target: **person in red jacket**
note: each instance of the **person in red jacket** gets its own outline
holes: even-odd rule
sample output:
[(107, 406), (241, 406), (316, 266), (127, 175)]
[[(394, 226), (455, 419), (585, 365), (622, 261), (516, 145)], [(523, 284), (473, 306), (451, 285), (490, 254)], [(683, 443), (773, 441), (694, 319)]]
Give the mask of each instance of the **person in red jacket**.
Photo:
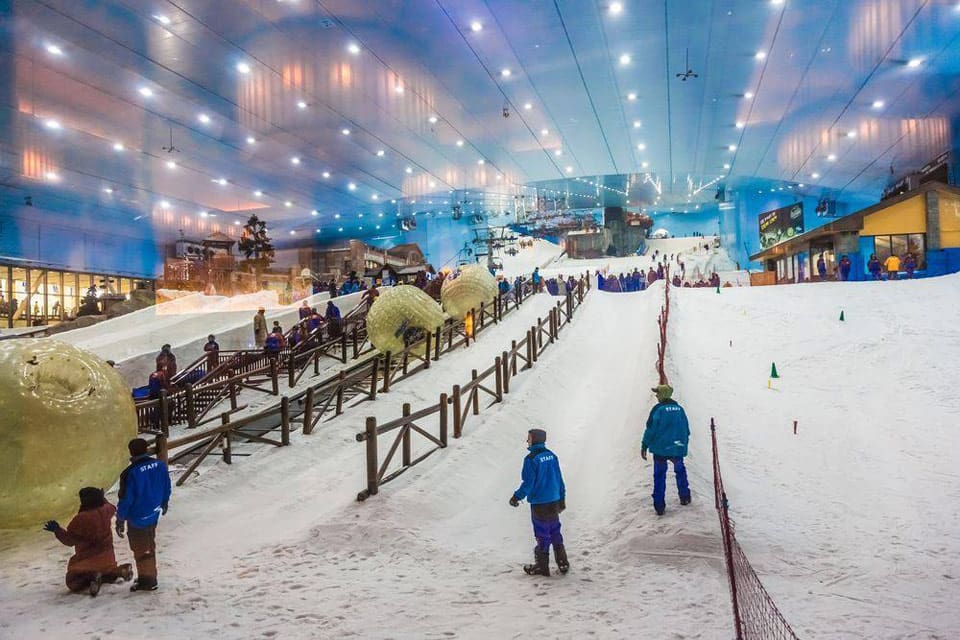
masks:
[(105, 499), (102, 489), (87, 486), (79, 491), (80, 507), (78, 514), (74, 516), (65, 530), (53, 519), (45, 524), (44, 529), (53, 533), (62, 544), (77, 548), (68, 563), (65, 582), (70, 591), (77, 593), (85, 591), (94, 597), (98, 594), (102, 582), (114, 582), (121, 577), (125, 582), (132, 579), (132, 568), (130, 564), (117, 565), (114, 552), (111, 522), (116, 511), (115, 507)]

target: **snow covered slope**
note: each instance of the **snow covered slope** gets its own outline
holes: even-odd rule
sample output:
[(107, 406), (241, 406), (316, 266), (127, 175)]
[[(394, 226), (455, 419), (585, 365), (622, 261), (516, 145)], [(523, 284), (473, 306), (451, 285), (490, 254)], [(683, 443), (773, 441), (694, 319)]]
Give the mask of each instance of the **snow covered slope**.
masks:
[[(960, 436), (957, 429), (960, 418), (960, 275), (927, 280), (885, 283), (822, 283), (748, 289), (674, 289), (669, 341), (670, 377), (690, 416), (695, 437), (690, 445), (698, 459), (709, 455), (709, 419), (716, 417), (723, 475), (739, 540), (769, 591), (801, 638), (873, 639), (960, 638)], [(766, 389), (772, 361), (777, 364), (779, 390)]]
[[(541, 268), (557, 259), (563, 251), (561, 247), (547, 240), (535, 239), (532, 247), (524, 248), (519, 248), (516, 256), (502, 254), (503, 270), (498, 272), (511, 279), (519, 275), (529, 276), (535, 268)], [(521, 237), (521, 239), (528, 240), (531, 238)]]

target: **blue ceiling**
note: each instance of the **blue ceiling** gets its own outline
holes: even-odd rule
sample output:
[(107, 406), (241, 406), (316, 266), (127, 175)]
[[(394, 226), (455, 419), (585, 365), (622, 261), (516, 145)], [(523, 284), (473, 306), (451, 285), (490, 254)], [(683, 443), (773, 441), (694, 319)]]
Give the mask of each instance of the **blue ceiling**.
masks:
[[(960, 113), (960, 6), (956, 0), (626, 0), (514, 0), (0, 0), (0, 193), (10, 196), (44, 192), (69, 206), (137, 219), (163, 238), (182, 228), (225, 230), (255, 210), (276, 229), (303, 237), (378, 234), (373, 225), (358, 233), (362, 214), (381, 222), (436, 206), (439, 212), (482, 193), (486, 209), (503, 211), (532, 202), (539, 193), (568, 193), (579, 206), (626, 204), (667, 208), (711, 201), (717, 184), (805, 184), (805, 188), (876, 197), (891, 176), (918, 168), (951, 146)], [(678, 79), (689, 68), (699, 77)]]

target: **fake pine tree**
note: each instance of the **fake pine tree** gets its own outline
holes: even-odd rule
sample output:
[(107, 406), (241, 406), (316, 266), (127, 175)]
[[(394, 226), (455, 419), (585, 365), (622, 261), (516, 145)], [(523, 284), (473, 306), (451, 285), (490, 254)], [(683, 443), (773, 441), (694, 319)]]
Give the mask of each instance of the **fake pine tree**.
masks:
[(244, 226), (238, 246), (239, 250), (243, 255), (244, 259), (241, 264), (253, 273), (259, 286), (259, 274), (268, 267), (274, 260), (275, 251), (271, 240), (267, 232), (266, 223), (253, 213)]

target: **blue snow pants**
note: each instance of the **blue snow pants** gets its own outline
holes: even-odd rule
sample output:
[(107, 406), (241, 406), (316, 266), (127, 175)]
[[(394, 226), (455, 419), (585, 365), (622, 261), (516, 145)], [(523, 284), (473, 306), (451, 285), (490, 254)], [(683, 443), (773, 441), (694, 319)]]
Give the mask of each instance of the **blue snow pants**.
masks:
[(537, 550), (545, 553), (549, 551), (551, 544), (555, 546), (559, 545), (563, 545), (563, 539), (561, 533), (561, 524), (558, 516), (551, 519), (542, 520), (532, 516), (532, 520), (534, 533), (537, 543)]
[(665, 508), (666, 477), (668, 466), (668, 460), (673, 463), (679, 497), (683, 499), (690, 497), (690, 493), (686, 471), (682, 457), (674, 457), (670, 458), (658, 456), (654, 456), (654, 479), (653, 500), (655, 509), (661, 509)]

